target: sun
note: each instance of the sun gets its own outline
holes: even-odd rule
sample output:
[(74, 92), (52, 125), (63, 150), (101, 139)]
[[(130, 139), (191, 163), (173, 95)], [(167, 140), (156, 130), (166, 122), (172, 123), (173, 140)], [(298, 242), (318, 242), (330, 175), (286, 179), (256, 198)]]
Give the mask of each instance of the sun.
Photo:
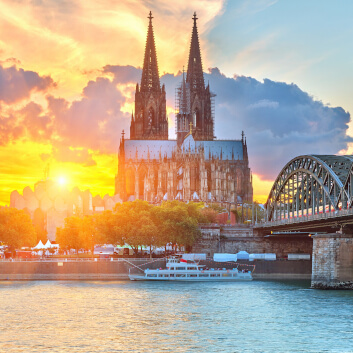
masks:
[(63, 186), (67, 184), (67, 180), (66, 177), (62, 176), (61, 176), (57, 178), (57, 180), (59, 184), (59, 185)]

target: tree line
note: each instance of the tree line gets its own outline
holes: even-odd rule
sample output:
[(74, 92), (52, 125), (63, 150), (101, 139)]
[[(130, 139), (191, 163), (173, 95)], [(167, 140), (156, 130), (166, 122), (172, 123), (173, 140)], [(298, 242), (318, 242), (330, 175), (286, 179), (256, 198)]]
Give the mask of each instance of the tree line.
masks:
[(200, 235), (198, 224), (213, 222), (217, 219), (217, 211), (203, 207), (203, 203), (185, 203), (178, 201), (167, 201), (158, 206), (152, 205), (145, 201), (135, 200), (136, 201), (117, 204), (112, 211), (107, 211), (89, 216), (80, 217), (74, 216), (66, 218), (63, 227), (57, 228), (56, 239), (61, 248), (93, 250), (95, 244), (129, 245), (137, 254), (144, 247), (167, 247), (167, 244), (189, 247), (193, 245)]
[[(191, 202), (187, 204), (179, 201), (167, 201), (158, 206), (139, 200), (135, 201), (117, 204), (112, 211), (105, 211), (101, 213), (88, 216), (74, 216), (66, 218), (63, 226), (57, 229), (56, 242), (60, 244), (61, 249), (80, 249), (93, 251), (95, 245), (101, 244), (128, 245), (136, 252), (143, 247), (165, 247), (169, 244), (189, 247), (193, 245), (200, 235), (198, 223), (217, 223), (217, 214), (225, 210), (220, 206), (214, 203), (205, 208), (203, 203), (195, 203)], [(27, 246), (34, 247), (41, 238), (45, 243), (46, 239), (37, 228), (36, 223), (31, 221), (30, 215), (26, 211), (5, 207), (0, 207), (0, 244), (8, 245), (12, 250)], [(237, 222), (242, 223), (242, 209), (231, 210), (236, 214)], [(256, 218), (263, 217), (263, 210), (255, 203)]]

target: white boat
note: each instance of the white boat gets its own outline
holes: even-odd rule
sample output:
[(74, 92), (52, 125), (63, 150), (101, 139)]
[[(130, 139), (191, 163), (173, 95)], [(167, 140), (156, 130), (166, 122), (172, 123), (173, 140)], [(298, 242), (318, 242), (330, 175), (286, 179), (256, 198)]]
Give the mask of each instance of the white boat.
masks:
[(207, 269), (204, 265), (200, 265), (195, 262), (191, 263), (176, 257), (167, 258), (166, 269), (148, 269), (144, 270), (144, 274), (138, 275), (128, 273), (130, 280), (135, 281), (213, 281), (251, 281), (252, 279), (251, 271), (240, 271), (236, 268), (230, 269)]

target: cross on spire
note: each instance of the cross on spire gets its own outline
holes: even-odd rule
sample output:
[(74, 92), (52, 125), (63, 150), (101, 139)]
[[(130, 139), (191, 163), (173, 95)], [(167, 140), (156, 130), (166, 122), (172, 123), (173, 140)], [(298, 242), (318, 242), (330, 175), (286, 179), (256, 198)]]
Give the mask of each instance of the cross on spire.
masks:
[(194, 20), (194, 26), (196, 26), (196, 20), (199, 18), (196, 17), (196, 13), (195, 11), (192, 19)]
[(147, 18), (149, 18), (151, 24), (153, 17), (152, 18), (152, 13), (150, 10), (149, 15)]

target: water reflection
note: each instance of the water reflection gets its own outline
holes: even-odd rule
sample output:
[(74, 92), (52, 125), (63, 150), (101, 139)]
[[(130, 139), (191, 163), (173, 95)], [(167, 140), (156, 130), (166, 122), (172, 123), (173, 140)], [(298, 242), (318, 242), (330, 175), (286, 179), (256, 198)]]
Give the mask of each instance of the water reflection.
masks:
[(319, 291), (307, 289), (311, 283), (296, 281), (256, 281), (244, 283), (140, 283), (124, 281), (118, 282), (0, 282), (0, 351), (27, 352), (235, 352), (299, 352), (316, 352), (325, 350), (331, 352), (351, 352), (353, 345), (352, 327), (353, 321), (353, 293), (346, 291)]

